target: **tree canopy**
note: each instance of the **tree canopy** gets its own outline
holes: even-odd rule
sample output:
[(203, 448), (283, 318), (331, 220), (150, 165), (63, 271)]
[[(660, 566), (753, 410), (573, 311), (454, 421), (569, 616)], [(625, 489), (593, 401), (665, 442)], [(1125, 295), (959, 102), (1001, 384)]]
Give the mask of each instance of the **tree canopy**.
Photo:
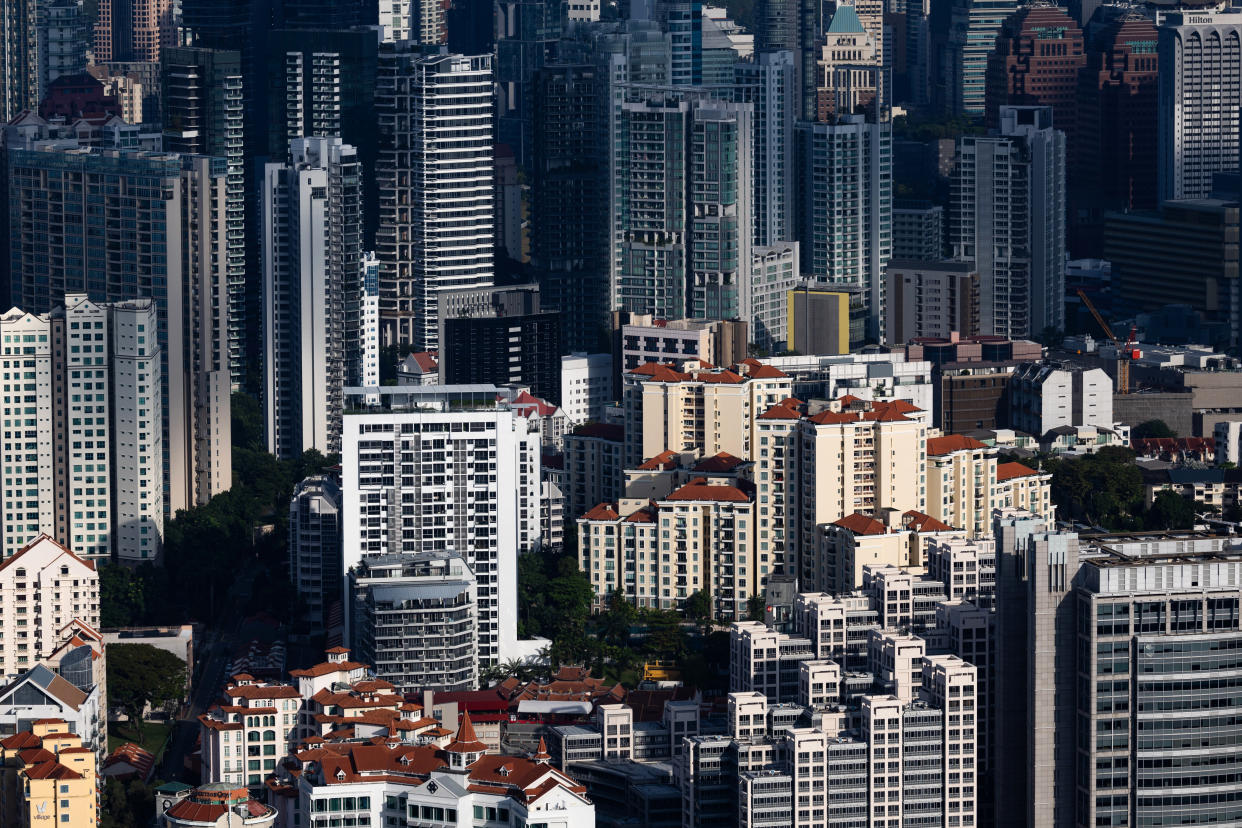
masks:
[(166, 651), (144, 643), (110, 645), (107, 649), (107, 685), (110, 704), (124, 711), (141, 735), (143, 724), (143, 717), (148, 707), (158, 708), (179, 703), (184, 696), (187, 681), (186, 666), (183, 660)]
[(1174, 438), (1178, 436), (1165, 421), (1158, 419), (1152, 419), (1139, 424), (1131, 429), (1131, 439), (1170, 438)]

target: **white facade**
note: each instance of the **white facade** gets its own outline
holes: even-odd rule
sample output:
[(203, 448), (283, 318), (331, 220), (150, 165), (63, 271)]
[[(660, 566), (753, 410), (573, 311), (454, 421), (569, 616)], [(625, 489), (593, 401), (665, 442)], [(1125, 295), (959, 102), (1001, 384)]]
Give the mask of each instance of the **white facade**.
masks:
[(1018, 368), (1011, 379), (1009, 387), (1010, 409), (1010, 425), (1017, 430), (1041, 437), (1054, 428), (1088, 425), (1109, 429), (1113, 428), (1113, 380), (1100, 368), (1085, 370), (1079, 368), (1029, 363)]
[(921, 411), (908, 413), (909, 417), (926, 416), (935, 409), (931, 362), (923, 360), (907, 360), (902, 352), (874, 352), (831, 356), (810, 355), (767, 358), (763, 361), (789, 375), (793, 381), (793, 396), (803, 399), (836, 399), (847, 394), (866, 400), (885, 401), (896, 399), (908, 400)]
[(355, 149), (336, 138), (299, 138), (291, 141), (289, 162), (266, 165), (262, 198), (264, 340), (263, 401), (268, 452), (288, 458), (313, 448), (326, 454), (339, 452), (342, 397), (346, 372), (347, 337), (357, 337), (358, 331), (345, 331), (346, 299), (361, 301), (361, 172)]
[[(387, 554), (429, 552), (451, 549), (464, 556), (478, 582), (480, 664), (486, 665), (517, 656), (517, 555), (536, 548), (540, 538), (540, 438), (537, 421), (507, 408), (496, 408), (492, 391), (491, 410), (390, 410), (346, 416), (343, 438), (344, 566), (346, 573), (364, 559)], [(450, 395), (455, 386), (441, 386)]]
[(979, 333), (1016, 339), (1038, 337), (1046, 327), (1064, 328), (1066, 192), (1066, 162), (1065, 133), (1053, 125), (1051, 107), (1000, 107), (1000, 134), (959, 138), (952, 201), (952, 243), (954, 258), (974, 261), (979, 275)]
[(99, 626), (99, 601), (98, 576), (94, 562), (80, 558), (50, 537), (41, 536), (0, 564), (0, 624), (14, 633), (0, 637), (0, 676), (9, 676), (29, 669), (49, 657), (61, 644), (61, 632), (76, 619), (97, 630)]
[(107, 305), (94, 303), (81, 294), (68, 294), (65, 307), (41, 317), (15, 309), (0, 318), (0, 365), (4, 370), (0, 385), (6, 437), (1, 452), (5, 471), (0, 497), (3, 508), (4, 554), (8, 557), (43, 532), (55, 537), (85, 556), (138, 561), (159, 558), (163, 525), (161, 365), (156, 306), (148, 299)]
[(366, 387), (378, 387), (381, 380), (380, 357), (379, 275), (379, 259), (372, 253), (368, 253), (363, 256), (361, 264), (363, 273), (359, 317), (359, 328), (358, 337), (361, 356), (361, 386)]
[(1160, 200), (1210, 197), (1213, 173), (1237, 169), (1239, 145), (1239, 109), (1242, 101), (1242, 15), (1236, 8), (1218, 12), (1197, 9), (1192, 11), (1167, 13), (1158, 31), (1159, 92), (1158, 101), (1158, 187)]
[[(426, 351), (437, 348), (439, 294), (443, 291), (487, 287), (493, 283), (494, 231), (494, 89), (492, 56), (421, 55), (412, 43), (398, 43), (380, 50), (376, 103), (380, 116), (380, 148), (377, 173), (381, 203), (377, 250), (380, 261), (380, 309), (384, 344), (410, 344)], [(415, 0), (421, 5), (432, 5), (432, 0)]]
[(1214, 434), (1216, 457), (1216, 463), (1230, 462), (1236, 466), (1242, 464), (1242, 421), (1219, 421), (1214, 428)]
[(580, 425), (589, 421), (599, 421), (603, 419), (605, 406), (612, 401), (613, 369), (612, 355), (607, 353), (594, 354), (574, 353), (561, 358), (561, 408), (572, 425)]
[(750, 338), (751, 342), (769, 351), (783, 350), (787, 345), (789, 306), (788, 292), (796, 286), (800, 279), (799, 245), (795, 241), (771, 246), (759, 246), (752, 249), (751, 299)]

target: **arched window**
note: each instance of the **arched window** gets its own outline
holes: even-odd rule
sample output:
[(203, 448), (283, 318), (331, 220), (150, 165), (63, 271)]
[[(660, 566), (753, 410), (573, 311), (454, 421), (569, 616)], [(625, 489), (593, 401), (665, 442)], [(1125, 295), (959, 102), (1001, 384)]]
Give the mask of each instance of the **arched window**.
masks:
[(275, 730), (267, 730), (263, 732), (263, 739), (266, 741), (274, 741), (276, 737)]
[(260, 735), (258, 731), (252, 731), (248, 733), (248, 741), (252, 742), (256, 742), (260, 740)]

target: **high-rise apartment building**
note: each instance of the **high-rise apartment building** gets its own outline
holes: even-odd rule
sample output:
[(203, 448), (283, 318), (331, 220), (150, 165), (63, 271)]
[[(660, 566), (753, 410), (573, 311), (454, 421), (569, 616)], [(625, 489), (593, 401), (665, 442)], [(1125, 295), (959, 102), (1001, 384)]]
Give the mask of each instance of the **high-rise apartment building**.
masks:
[(0, 90), (0, 122), (7, 123), (25, 109), (36, 109), (39, 101), (38, 48), (38, 3), (33, 0), (9, 0), (0, 5)]
[(42, 97), (51, 82), (63, 75), (76, 75), (85, 72), (87, 67), (87, 36), (84, 10), (76, 0), (52, 0), (40, 7), (38, 24), (39, 82)]
[(173, 0), (100, 0), (95, 23), (93, 42), (93, 56), (96, 63), (120, 61), (161, 62), (163, 50), (178, 45), (176, 11)]
[(17, 403), (4, 416), (4, 484), (0, 491), (5, 529), (3, 556), (9, 557), (42, 533), (53, 536), (85, 558), (134, 562), (160, 558), (163, 520), (160, 346), (155, 305), (149, 298), (107, 305), (90, 302), (85, 295), (68, 294), (63, 306), (42, 317), (15, 309), (0, 318), (0, 360), (6, 372), (0, 390), (5, 403)]
[(441, 294), (439, 308), (438, 357), (441, 382), (448, 385), (491, 384), (502, 385), (514, 383), (527, 386), (533, 395), (557, 404), (561, 403), (561, 325), (559, 312), (542, 309), (540, 289), (535, 285), (516, 285), (508, 287), (485, 288), (463, 291), (447, 291)]
[(446, 14), (449, 5), (441, 0), (378, 0), (378, 19), (380, 39), (382, 43), (425, 45), (432, 46), (445, 44), (448, 38)]
[(983, 115), (985, 110), (987, 61), (1003, 23), (1017, 7), (1017, 0), (950, 0), (948, 11), (948, 30), (944, 68), (945, 99), (949, 109), (956, 114), (977, 117)]
[(798, 192), (801, 221), (797, 236), (803, 272), (814, 285), (847, 287), (860, 290), (867, 313), (867, 337), (878, 342), (885, 334), (885, 301), (884, 268), (891, 254), (892, 164), (892, 130), (886, 111), (881, 113), (879, 120), (861, 115), (844, 115), (834, 123), (799, 123), (797, 128)]
[(883, 40), (879, 40), (864, 26), (854, 5), (839, 3), (825, 32), (816, 62), (817, 120), (831, 124), (841, 115), (869, 113), (873, 116), (881, 106), (885, 73), (883, 69)]
[(361, 170), (355, 149), (336, 138), (313, 138), (292, 140), (287, 162), (267, 164), (262, 195), (263, 225), (263, 400), (268, 450), (279, 457), (294, 457), (313, 447), (327, 454), (340, 452), (340, 424), (346, 375), (347, 352), (360, 360), (359, 331), (346, 326), (346, 304), (361, 302), (362, 262), (361, 237)]
[(1158, 33), (1158, 195), (1160, 200), (1209, 197), (1211, 193), (1213, 173), (1237, 168), (1239, 149), (1239, 112), (1242, 101), (1242, 11), (1231, 9), (1219, 12), (1172, 12), (1166, 15)]
[(568, 2), (542, 2), (538, 0), (502, 0), (495, 5), (497, 112), (497, 142), (510, 146), (520, 170), (528, 170), (535, 161), (533, 153), (533, 84), (536, 73), (546, 64), (567, 24)]
[(9, 150), (9, 245), (14, 304), (31, 313), (47, 313), (69, 294), (82, 293), (96, 301), (117, 302), (148, 297), (156, 303), (163, 392), (164, 507), (167, 514), (202, 503), (231, 486), (230, 431), (230, 385), (227, 354), (227, 162), (221, 158), (135, 151), (48, 147), (40, 150)]
[(234, 388), (242, 386), (245, 372), (248, 298), (259, 286), (257, 280), (246, 276), (246, 188), (243, 85), (240, 53), (236, 51), (177, 47), (165, 50), (162, 60), (162, 109), (164, 124), (164, 148), (171, 152), (212, 156), (225, 159), (227, 166), (227, 200), (225, 217), (228, 309), (228, 365)]
[(380, 229), (376, 238), (380, 264), (381, 319), (384, 345), (408, 344), (422, 350), (437, 348), (439, 293), (491, 285), (493, 278), (494, 236), (494, 167), (493, 124), (494, 91), (491, 56), (421, 55), (410, 43), (396, 43), (381, 50), (376, 98), (380, 124), (378, 171), (381, 200)]
[[(49, 536), (41, 535), (6, 556), (0, 567), (0, 607), (7, 624), (12, 624), (16, 632), (0, 642), (0, 675), (12, 676), (25, 671), (50, 658), (63, 643), (62, 634), (75, 619), (93, 629), (99, 629), (99, 599), (97, 566), (95, 561), (83, 559)], [(25, 637), (16, 635), (17, 627), (24, 627)]]
[(1019, 8), (1006, 18), (996, 37), (995, 45), (987, 58), (985, 84), (985, 121), (992, 130), (1000, 127), (1000, 107), (1007, 105), (1052, 107), (1052, 125), (1064, 133), (1072, 147), (1076, 131), (1079, 73), (1086, 62), (1083, 33), (1077, 23), (1060, 7), (1040, 4)]
[(312, 629), (325, 630), (329, 625), (329, 614), (333, 604), (343, 600), (341, 559), (343, 545), (341, 511), (342, 505), (340, 488), (335, 480), (326, 476), (313, 476), (300, 481), (292, 496), (289, 509), (288, 538), (288, 556), (290, 579), (304, 607), (303, 619), (312, 625)]
[(278, 29), (271, 33), (269, 45), (274, 84), (279, 92), (269, 97), (269, 113), (265, 124), (266, 138), (265, 152), (271, 160), (285, 157), (290, 143), (294, 138), (335, 137), (355, 148), (363, 171), (363, 243), (366, 249), (373, 249), (378, 217), (378, 188), (375, 176), (377, 149), (375, 99), (378, 46), (373, 32), (365, 28), (339, 29)]
[(344, 567), (346, 572), (379, 556), (454, 551), (465, 559), (477, 582), (479, 664), (487, 666), (522, 652), (517, 637), (517, 555), (537, 548), (539, 538), (540, 440), (536, 423), (497, 401), (498, 390), (493, 387), (453, 386), (430, 387), (400, 386), (379, 389), (380, 404), (366, 413), (346, 415), (343, 439)]
[(749, 59), (737, 61), (734, 66), (734, 100), (753, 105), (750, 188), (752, 201), (751, 216), (754, 246), (775, 246), (794, 239), (793, 196), (796, 165), (793, 153), (793, 132), (798, 106), (794, 54), (788, 51), (756, 52)]
[(1053, 125), (1050, 107), (1001, 107), (1000, 133), (987, 136), (966, 136), (959, 139), (959, 159), (954, 178), (952, 212), (952, 243), (955, 258), (973, 261), (979, 273), (979, 333), (1013, 338), (1038, 336), (1044, 329), (1064, 327), (1066, 186), (1065, 135)]
[(476, 577), (462, 554), (450, 550), (365, 556), (349, 580), (359, 657), (374, 667), (377, 677), (404, 693), (474, 690), (478, 683), (479, 657), (477, 634), (479, 627)]
[(622, 102), (611, 140), (615, 150), (612, 168), (612, 211), (613, 249), (611, 287), (613, 307), (632, 313), (652, 314), (669, 318), (750, 318), (750, 158), (752, 106), (694, 96), (669, 94)]
[(892, 241), (891, 258), (897, 260), (935, 262), (943, 258), (945, 235), (945, 212), (943, 206), (929, 202), (907, 201), (895, 201), (892, 211)]
[(972, 336), (978, 333), (979, 317), (979, 277), (972, 262), (899, 260), (895, 256), (886, 266), (887, 314), (887, 338), (890, 343), (901, 344), (916, 338), (932, 337), (949, 338), (954, 335)]

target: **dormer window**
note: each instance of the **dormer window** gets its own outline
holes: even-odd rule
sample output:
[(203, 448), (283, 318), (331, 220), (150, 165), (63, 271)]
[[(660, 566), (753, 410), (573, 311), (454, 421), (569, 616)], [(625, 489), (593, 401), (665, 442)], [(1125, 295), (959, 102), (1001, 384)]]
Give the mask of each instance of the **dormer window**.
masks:
[(339, 769), (336, 773), (336, 777), (338, 781), (344, 781), (345, 777), (345, 773), (343, 769)]
[(503, 777), (508, 777), (510, 774), (510, 770), (508, 765), (501, 765), (498, 769), (497, 773)]

